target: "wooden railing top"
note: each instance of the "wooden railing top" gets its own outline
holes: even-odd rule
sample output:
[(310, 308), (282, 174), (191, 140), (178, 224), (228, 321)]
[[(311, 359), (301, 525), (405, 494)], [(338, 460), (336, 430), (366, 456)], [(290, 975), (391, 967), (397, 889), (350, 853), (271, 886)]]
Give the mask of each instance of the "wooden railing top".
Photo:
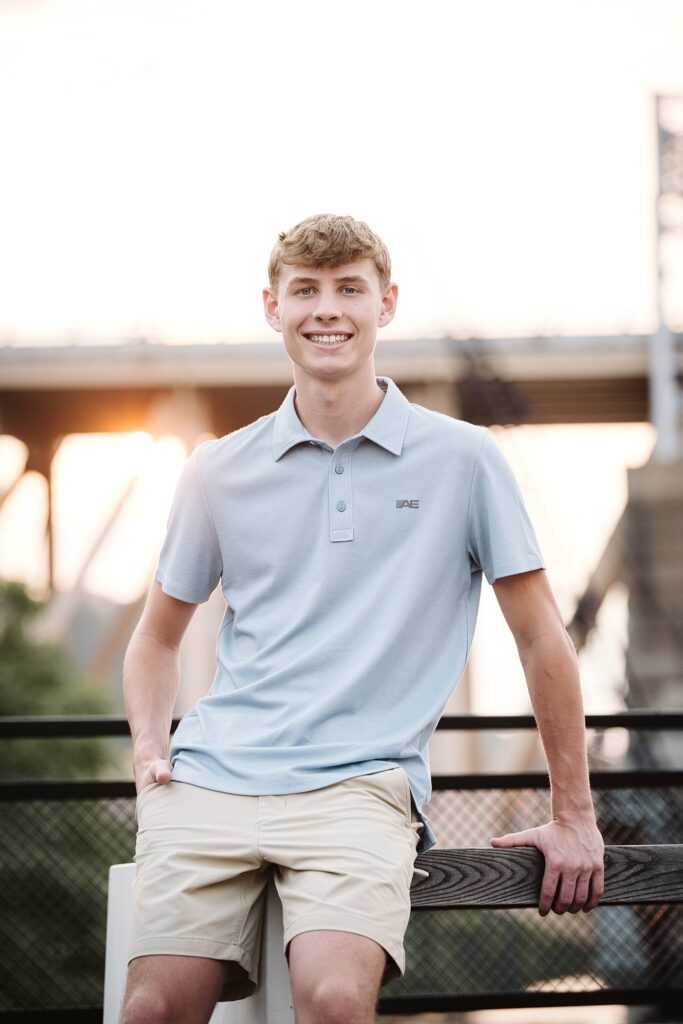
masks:
[[(492, 908), (517, 908), (538, 906), (545, 859), (537, 849), (526, 847), (507, 849), (434, 849), (417, 857), (414, 867), (428, 875), (415, 874), (411, 888), (411, 905), (414, 910), (485, 907)], [(605, 890), (600, 905), (617, 905), (643, 903), (683, 903), (683, 845), (656, 845), (626, 846), (614, 845), (605, 847)]]

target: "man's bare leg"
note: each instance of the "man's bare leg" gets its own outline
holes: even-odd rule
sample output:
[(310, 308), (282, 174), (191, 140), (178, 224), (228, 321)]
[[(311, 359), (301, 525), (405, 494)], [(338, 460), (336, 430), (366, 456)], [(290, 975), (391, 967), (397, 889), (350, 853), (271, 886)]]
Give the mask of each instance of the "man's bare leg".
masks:
[(296, 1024), (374, 1024), (377, 1000), (387, 955), (382, 947), (372, 939), (349, 932), (320, 930), (299, 933), (291, 940), (288, 951), (291, 985)]
[(223, 983), (223, 966), (221, 961), (207, 958), (170, 955), (138, 956), (129, 963), (126, 987), (119, 1024), (207, 1024), (219, 998)]

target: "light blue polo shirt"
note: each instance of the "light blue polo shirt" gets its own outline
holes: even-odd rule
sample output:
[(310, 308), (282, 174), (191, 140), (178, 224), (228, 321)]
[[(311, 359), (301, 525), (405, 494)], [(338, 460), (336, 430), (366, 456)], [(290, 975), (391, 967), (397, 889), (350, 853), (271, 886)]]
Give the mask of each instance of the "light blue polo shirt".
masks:
[(171, 742), (172, 779), (230, 793), (261, 795), (309, 791), (355, 776), (403, 766), (423, 825), (418, 853), (435, 846), (436, 838), (422, 809), (432, 794), (427, 744), (466, 663), (475, 627), (483, 573), (491, 584), (499, 577), (544, 567), (540, 550), (512, 471), (488, 431), (409, 402), (391, 378), (376, 378), (386, 395), (366, 427), (334, 448), (310, 434), (296, 415), (293, 385), (278, 410), (219, 439), (202, 443), (189, 457), (179, 479), (155, 576), (166, 594), (193, 604), (206, 601), (220, 580), (227, 606), (217, 638), (215, 678), (210, 690), (182, 719)]

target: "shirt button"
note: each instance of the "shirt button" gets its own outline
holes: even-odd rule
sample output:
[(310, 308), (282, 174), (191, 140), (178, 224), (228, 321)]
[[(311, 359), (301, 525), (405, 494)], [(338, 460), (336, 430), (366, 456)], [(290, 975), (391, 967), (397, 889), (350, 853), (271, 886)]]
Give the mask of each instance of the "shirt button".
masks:
[(339, 501), (336, 507), (339, 512), (344, 512), (346, 509), (346, 503), (343, 501)]
[(337, 464), (335, 467), (335, 472), (338, 474), (343, 474), (344, 472), (344, 466), (341, 464)]

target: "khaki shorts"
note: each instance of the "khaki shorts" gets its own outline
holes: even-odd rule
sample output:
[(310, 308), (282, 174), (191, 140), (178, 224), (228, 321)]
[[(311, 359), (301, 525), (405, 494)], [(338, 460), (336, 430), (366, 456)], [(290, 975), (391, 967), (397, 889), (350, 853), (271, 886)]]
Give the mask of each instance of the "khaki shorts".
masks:
[(225, 979), (221, 1002), (251, 996), (257, 984), (265, 888), (272, 873), (283, 908), (285, 956), (294, 935), (311, 930), (342, 930), (366, 936), (380, 944), (388, 954), (381, 985), (405, 974), (403, 940), (410, 914), (410, 883), (422, 824), (413, 806), (406, 773), (398, 768), (354, 777), (316, 790), (284, 795), (249, 796), (218, 792), (175, 781), (147, 786), (138, 797), (136, 812), (138, 823), (132, 937), (127, 961), (143, 955), (169, 954), (208, 957), (225, 961)]

